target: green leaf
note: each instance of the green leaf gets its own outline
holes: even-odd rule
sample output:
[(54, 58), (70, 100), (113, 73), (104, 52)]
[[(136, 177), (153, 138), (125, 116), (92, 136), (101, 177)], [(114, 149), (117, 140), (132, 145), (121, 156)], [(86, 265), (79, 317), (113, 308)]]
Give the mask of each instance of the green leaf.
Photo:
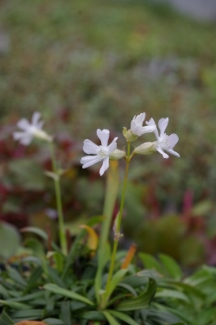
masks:
[(5, 287), (1, 284), (0, 285), (0, 297), (7, 298), (9, 297), (9, 294)]
[(27, 238), (25, 241), (24, 245), (32, 250), (33, 254), (31, 255), (34, 255), (42, 259), (45, 259), (45, 255), (44, 248), (43, 244), (38, 239), (34, 238)]
[(44, 309), (30, 309), (30, 305), (27, 309), (20, 310), (14, 311), (16, 312), (11, 313), (11, 317), (15, 320), (21, 320), (26, 319), (31, 320), (40, 319), (42, 318), (44, 313)]
[(120, 312), (112, 310), (109, 310), (110, 314), (116, 317), (117, 318), (118, 318), (130, 325), (139, 325), (138, 323), (133, 320), (130, 316), (125, 313)]
[(61, 295), (61, 296), (66, 297), (80, 301), (81, 301), (89, 305), (93, 305), (93, 302), (86, 298), (72, 291), (70, 291), (66, 289), (64, 289), (54, 284), (45, 284), (43, 288), (48, 291)]
[(82, 312), (80, 316), (80, 318), (92, 321), (94, 320), (95, 321), (105, 321), (106, 319), (102, 313), (101, 311), (88, 311), (86, 312)]
[(149, 278), (156, 280), (159, 278), (161, 278), (160, 274), (153, 270), (143, 270), (135, 274), (124, 278), (122, 282), (121, 283), (128, 285), (134, 288), (140, 287), (147, 284), (149, 280)]
[(24, 232), (30, 232), (37, 235), (43, 239), (44, 240), (48, 240), (48, 237), (46, 232), (39, 228), (35, 227), (24, 227), (26, 228), (22, 228), (21, 231)]
[(17, 310), (24, 309), (28, 309), (30, 306), (26, 304), (21, 303), (9, 300), (1, 300), (0, 298), (0, 304), (2, 304), (2, 305), (10, 307), (12, 309), (19, 309)]
[(72, 246), (66, 259), (66, 261), (64, 269), (62, 273), (62, 274), (61, 278), (64, 279), (66, 277), (67, 273), (70, 268), (71, 264), (73, 263), (77, 253), (77, 248), (80, 244), (80, 242), (82, 238), (84, 235), (84, 231), (82, 230), (76, 237), (76, 238)]
[(31, 302), (33, 300), (35, 301), (37, 299), (42, 300), (40, 299), (44, 296), (44, 292), (40, 290), (41, 291), (36, 291), (27, 295), (16, 297), (18, 298), (12, 298), (9, 300), (7, 301), (14, 302)]
[(164, 289), (165, 290), (158, 291), (155, 296), (157, 297), (170, 298), (181, 300), (187, 303), (190, 303), (190, 299), (188, 298), (186, 294), (183, 293), (176, 290)]
[(48, 265), (47, 266), (47, 275), (49, 278), (51, 280), (57, 285), (60, 287), (63, 287), (64, 289), (65, 285), (64, 282), (60, 277), (56, 269), (53, 268)]
[(16, 228), (13, 226), (4, 222), (0, 222), (0, 257), (2, 257), (6, 259), (10, 258), (11, 256), (15, 254), (20, 245), (21, 241), (20, 240), (20, 236)]
[(27, 293), (38, 285), (37, 284), (38, 278), (39, 280), (41, 276), (43, 272), (43, 271), (42, 267), (38, 266), (40, 267), (35, 268), (32, 272), (28, 280), (27, 286), (26, 287), (24, 291), (25, 296), (26, 294)]
[(160, 273), (162, 273), (162, 269), (160, 264), (152, 255), (145, 253), (140, 253), (139, 256), (144, 265), (146, 269), (152, 269), (158, 271)]
[(127, 269), (124, 269), (117, 271), (112, 278), (110, 284), (110, 286), (107, 293), (108, 297), (110, 296), (115, 289), (116, 287), (128, 271)]
[(181, 269), (174, 259), (171, 257), (167, 255), (163, 254), (159, 254), (159, 257), (163, 264), (169, 276), (171, 276), (173, 278), (178, 279), (182, 278), (182, 273)]
[(156, 286), (156, 281), (152, 279), (149, 279), (149, 282), (147, 290), (138, 296), (134, 298), (130, 298), (124, 301), (120, 302), (120, 304), (115, 308), (118, 310), (123, 311), (127, 311), (141, 309), (150, 304), (150, 302), (154, 295), (156, 291), (157, 285)]
[(53, 318), (45, 318), (47, 319), (43, 319), (43, 322), (48, 325), (65, 325), (65, 324), (62, 320)]
[(0, 315), (0, 324), (3, 325), (13, 325), (15, 324), (12, 320), (7, 314), (4, 310), (3, 311)]
[(61, 307), (60, 305), (61, 311), (61, 318), (64, 322), (65, 325), (71, 325), (72, 321), (71, 323), (71, 316), (70, 303), (72, 302), (68, 301), (64, 301), (62, 302), (61, 303)]
[(17, 271), (14, 267), (8, 266), (7, 265), (7, 270), (10, 277), (10, 278), (14, 280), (15, 284), (16, 285), (22, 288), (26, 287), (27, 283), (25, 279), (21, 276), (20, 272)]
[(102, 311), (102, 312), (108, 321), (109, 323), (109, 325), (122, 325), (118, 322), (117, 321), (110, 313), (111, 312), (106, 311)]

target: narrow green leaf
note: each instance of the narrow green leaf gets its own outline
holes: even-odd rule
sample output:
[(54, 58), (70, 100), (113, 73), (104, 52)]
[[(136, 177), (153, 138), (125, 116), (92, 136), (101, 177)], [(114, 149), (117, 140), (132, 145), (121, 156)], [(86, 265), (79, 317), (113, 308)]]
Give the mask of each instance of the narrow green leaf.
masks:
[(70, 303), (72, 302), (68, 301), (65, 301), (61, 302), (61, 317), (64, 322), (65, 325), (71, 325), (72, 321), (71, 323), (71, 316)]
[(102, 311), (102, 312), (108, 321), (109, 323), (109, 325), (122, 325), (109, 313), (111, 312), (106, 311)]
[(139, 325), (138, 323), (133, 320), (130, 316), (125, 313), (120, 312), (112, 310), (109, 310), (110, 314), (116, 317), (117, 318), (118, 318), (130, 325)]
[(43, 272), (43, 271), (42, 267), (38, 266), (40, 267), (35, 268), (32, 272), (30, 277), (29, 277), (27, 285), (24, 291), (24, 294), (28, 293), (28, 292), (34, 288), (35, 288), (35, 285), (37, 288), (38, 278), (39, 280), (41, 276)]
[(30, 248), (33, 252), (32, 256), (33, 255), (34, 255), (42, 259), (45, 259), (45, 254), (44, 247), (40, 240), (39, 240), (35, 238), (27, 238), (25, 241), (24, 246)]
[(0, 298), (0, 304), (5, 305), (3, 306), (7, 306), (14, 309), (26, 309), (30, 307), (29, 305), (13, 301), (7, 300), (1, 300)]
[(65, 325), (63, 321), (58, 319), (52, 318), (45, 318), (47, 319), (43, 319), (43, 322), (48, 325)]
[(16, 297), (18, 298), (13, 298), (7, 301), (14, 302), (23, 302), (27, 301), (28, 302), (32, 300), (40, 299), (40, 301), (43, 296), (44, 296), (44, 292), (41, 290), (42, 291), (37, 291), (33, 293), (27, 295)]
[(149, 282), (147, 290), (138, 296), (134, 298), (130, 298), (124, 301), (120, 302), (116, 309), (122, 311), (127, 311), (141, 309), (145, 307), (146, 306), (148, 306), (156, 291), (157, 285), (154, 279), (149, 279)]
[(18, 310), (12, 313), (11, 312), (11, 316), (14, 320), (17, 319), (21, 320), (26, 319), (31, 320), (40, 319), (42, 318), (44, 313), (44, 309), (30, 309), (30, 307), (26, 308), (28, 309), (22, 310)]
[(108, 292), (108, 296), (110, 296), (115, 289), (116, 287), (128, 271), (127, 269), (122, 269), (116, 272), (111, 280), (110, 285)]
[(63, 281), (56, 270), (48, 265), (47, 266), (47, 272), (48, 272), (47, 274), (50, 280), (51, 280), (57, 285), (64, 288), (65, 286), (64, 282)]
[(142, 270), (142, 271), (124, 278), (121, 283), (128, 285), (134, 288), (137, 288), (147, 284), (150, 278), (154, 279), (155, 281), (159, 278), (160, 279), (161, 277), (162, 276), (155, 271), (153, 270)]
[(21, 231), (22, 232), (30, 232), (37, 235), (43, 239), (46, 240), (48, 239), (47, 233), (41, 229), (40, 228), (32, 227), (24, 227), (26, 228), (22, 228)]
[(183, 293), (176, 290), (164, 289), (165, 290), (158, 291), (155, 296), (158, 297), (168, 298), (177, 299), (183, 301), (187, 303), (190, 303), (190, 299), (188, 298), (186, 294)]
[(6, 312), (3, 310), (3, 311), (0, 315), (0, 324), (3, 325), (13, 325), (15, 324), (12, 319), (8, 316)]
[(81, 313), (80, 318), (92, 321), (105, 321), (106, 319), (102, 313), (101, 311), (86, 311), (88, 312), (83, 312)]
[(62, 280), (66, 277), (67, 273), (70, 268), (71, 265), (74, 261), (75, 257), (77, 253), (77, 248), (80, 244), (81, 240), (84, 235), (84, 231), (82, 229), (78, 235), (77, 235), (75, 240), (72, 246), (66, 259), (65, 267), (64, 267), (61, 278)]
[(48, 291), (58, 294), (64, 297), (66, 297), (80, 301), (81, 301), (89, 305), (93, 305), (93, 302), (86, 298), (72, 291), (70, 291), (66, 289), (64, 289), (54, 284), (45, 284), (43, 288)]
[(146, 269), (152, 269), (158, 271), (160, 274), (162, 271), (162, 269), (160, 264), (152, 255), (145, 253), (140, 253), (139, 256), (144, 265)]
[(10, 297), (9, 296), (9, 294), (5, 287), (1, 284), (0, 285), (0, 297), (3, 298), (1, 297), (6, 298)]
[(182, 278), (182, 272), (180, 267), (173, 258), (167, 255), (163, 254), (159, 254), (159, 257), (163, 264), (165, 268), (168, 273), (168, 275), (176, 279), (178, 279)]
[(10, 277), (10, 278), (14, 280), (15, 284), (22, 288), (26, 286), (27, 285), (26, 281), (21, 275), (14, 267), (8, 266), (7, 269), (8, 273)]

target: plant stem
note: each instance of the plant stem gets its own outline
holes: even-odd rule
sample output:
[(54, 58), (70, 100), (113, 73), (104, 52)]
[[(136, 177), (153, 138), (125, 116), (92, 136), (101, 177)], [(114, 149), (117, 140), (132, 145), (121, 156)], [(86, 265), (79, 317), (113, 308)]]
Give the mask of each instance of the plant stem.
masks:
[(67, 245), (65, 232), (64, 225), (63, 211), (62, 206), (61, 193), (60, 180), (60, 176), (57, 167), (54, 151), (54, 146), (51, 142), (50, 144), (50, 147), (52, 163), (53, 172), (55, 175), (53, 178), (55, 186), (56, 203), (57, 207), (58, 214), (59, 232), (59, 237), (61, 249), (63, 254), (66, 255), (67, 253)]
[(126, 165), (123, 186), (121, 198), (120, 208), (119, 212), (117, 216), (117, 226), (116, 224), (114, 243), (112, 253), (110, 266), (108, 276), (103, 302), (103, 306), (105, 306), (109, 298), (109, 293), (110, 285), (114, 270), (116, 256), (118, 245), (119, 240), (121, 237), (120, 231), (124, 205), (126, 192), (127, 187), (128, 175), (129, 167), (131, 158), (130, 157), (130, 142), (127, 143), (127, 148)]

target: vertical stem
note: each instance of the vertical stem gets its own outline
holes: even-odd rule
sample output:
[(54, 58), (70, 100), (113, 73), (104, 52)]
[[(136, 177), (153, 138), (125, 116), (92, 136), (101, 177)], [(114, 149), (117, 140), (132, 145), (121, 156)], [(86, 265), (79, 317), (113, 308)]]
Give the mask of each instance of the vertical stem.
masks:
[(54, 179), (55, 189), (56, 201), (58, 214), (59, 232), (59, 237), (61, 249), (63, 254), (66, 255), (67, 253), (67, 245), (65, 232), (64, 225), (63, 213), (61, 195), (60, 180), (60, 176), (59, 176), (55, 158), (54, 150), (54, 146), (51, 142), (50, 145), (50, 147), (52, 163), (53, 171), (55, 175)]
[(110, 283), (113, 275), (117, 250), (118, 246), (118, 243), (121, 236), (120, 234), (121, 224), (125, 199), (126, 190), (127, 188), (128, 174), (130, 162), (130, 142), (128, 142), (127, 145), (126, 167), (125, 172), (122, 193), (121, 198), (120, 209), (117, 218), (116, 234), (115, 235), (113, 249), (112, 253), (110, 266), (108, 276), (105, 292), (104, 296), (104, 300), (103, 302), (105, 306), (109, 297), (109, 293)]

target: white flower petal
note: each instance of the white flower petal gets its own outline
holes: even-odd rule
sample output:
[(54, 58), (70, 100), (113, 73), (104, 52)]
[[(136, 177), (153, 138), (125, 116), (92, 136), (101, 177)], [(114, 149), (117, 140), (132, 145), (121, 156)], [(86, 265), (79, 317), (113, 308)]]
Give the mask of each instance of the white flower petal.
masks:
[(91, 141), (92, 140), (87, 139), (85, 141), (84, 139), (83, 146), (83, 151), (88, 154), (97, 154), (98, 150), (98, 147), (100, 147)]
[(162, 136), (164, 134), (168, 124), (169, 120), (169, 118), (161, 118), (158, 123), (158, 124), (160, 131), (160, 136)]
[(14, 139), (20, 141), (21, 144), (25, 145), (29, 145), (31, 143), (33, 136), (31, 134), (24, 132), (14, 132), (13, 135)]
[(108, 147), (107, 146), (108, 152), (109, 156), (117, 147), (117, 143), (116, 142), (118, 138), (119, 137), (115, 137)]
[(174, 147), (177, 143), (179, 140), (179, 138), (176, 134), (172, 134), (168, 136), (168, 148), (166, 149), (170, 149), (174, 148)]
[(143, 112), (143, 113), (140, 114), (135, 117), (137, 124), (138, 124), (142, 125), (145, 119), (146, 115), (147, 114)]
[(23, 138), (24, 135), (25, 137), (25, 133), (20, 131), (21, 132), (17, 131), (19, 132), (13, 132), (13, 137), (15, 140), (19, 140)]
[(173, 155), (177, 157), (180, 157), (179, 153), (178, 153), (172, 149), (167, 149), (168, 152)]
[(134, 129), (138, 126), (142, 126), (143, 123), (145, 119), (146, 114), (144, 113), (142, 113), (138, 115), (133, 117), (132, 121), (131, 122), (131, 129), (133, 133), (133, 129)]
[(110, 133), (110, 131), (106, 129), (100, 130), (101, 129), (97, 129), (97, 135), (101, 142), (101, 145), (105, 147), (107, 147)]
[(38, 123), (40, 119), (41, 115), (39, 112), (34, 112), (32, 118), (32, 125), (37, 126)]
[(97, 156), (86, 156), (82, 157), (80, 161), (81, 163), (82, 164), (83, 164), (82, 168), (86, 168), (91, 166), (101, 161), (102, 160), (104, 160), (101, 157)]
[(142, 129), (140, 131), (140, 135), (142, 135), (146, 133), (154, 132), (156, 128), (156, 126), (154, 125), (150, 125), (142, 127)]
[(153, 118), (152, 118), (148, 121), (146, 121), (146, 124), (149, 126), (154, 126), (155, 127), (154, 132), (157, 139), (159, 138), (159, 134), (157, 129), (156, 124)]
[(106, 157), (103, 161), (102, 168), (101, 166), (99, 173), (101, 177), (104, 173), (109, 167), (109, 157)]
[(165, 158), (166, 159), (170, 157), (164, 152), (160, 146), (158, 146), (156, 150), (164, 157), (162, 158)]
[(31, 125), (27, 119), (22, 119), (18, 121), (17, 126), (21, 129), (26, 130), (30, 129), (28, 128), (32, 126)]

